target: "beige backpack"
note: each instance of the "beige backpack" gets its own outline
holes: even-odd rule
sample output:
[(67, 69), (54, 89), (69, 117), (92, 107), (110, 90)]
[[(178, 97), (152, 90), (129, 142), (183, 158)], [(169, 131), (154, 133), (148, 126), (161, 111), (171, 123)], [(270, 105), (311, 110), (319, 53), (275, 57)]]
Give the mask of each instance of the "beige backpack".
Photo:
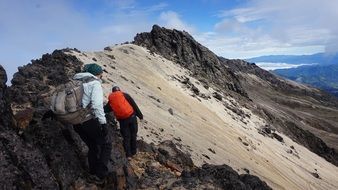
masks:
[(92, 77), (88, 77), (80, 80), (74, 80), (72, 79), (68, 82), (64, 84), (59, 85), (53, 93), (51, 100), (51, 106), (50, 108), (56, 116), (59, 121), (66, 124), (79, 124), (89, 120), (93, 118), (93, 116), (89, 105), (85, 108), (82, 107), (82, 99), (84, 91), (83, 86), (84, 83), (87, 83), (97, 79)]

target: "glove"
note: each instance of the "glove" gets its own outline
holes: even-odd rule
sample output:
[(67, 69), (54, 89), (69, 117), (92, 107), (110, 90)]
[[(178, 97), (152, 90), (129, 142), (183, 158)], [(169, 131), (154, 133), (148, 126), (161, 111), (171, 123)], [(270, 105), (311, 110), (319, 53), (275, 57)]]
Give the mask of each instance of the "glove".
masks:
[(108, 129), (107, 124), (101, 124), (101, 131), (104, 137), (105, 136), (108, 134)]

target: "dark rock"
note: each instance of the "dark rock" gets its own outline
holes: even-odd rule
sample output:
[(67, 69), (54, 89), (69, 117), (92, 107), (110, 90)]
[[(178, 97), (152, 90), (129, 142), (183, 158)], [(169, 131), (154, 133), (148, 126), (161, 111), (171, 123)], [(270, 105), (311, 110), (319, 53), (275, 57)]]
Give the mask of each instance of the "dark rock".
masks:
[(199, 168), (194, 165), (189, 155), (180, 151), (172, 141), (165, 141), (156, 146), (153, 144), (148, 144), (142, 141), (138, 141), (138, 147), (140, 152), (137, 156), (137, 160), (141, 160), (140, 155), (144, 155), (148, 158), (152, 158), (149, 160), (144, 160), (143, 163), (139, 163), (139, 167), (145, 168), (145, 170), (140, 177), (138, 181), (138, 188), (145, 189), (249, 189), (272, 189), (257, 177), (246, 174), (244, 175), (240, 175), (230, 167), (226, 165), (217, 166), (206, 164)]
[(114, 55), (106, 54), (108, 57), (114, 60), (115, 60), (115, 56)]
[(208, 90), (209, 89), (209, 85), (205, 84), (204, 83), (203, 87)]
[(208, 98), (210, 97), (205, 94), (200, 94), (200, 97), (206, 100), (210, 99)]
[(276, 133), (272, 133), (273, 137), (279, 141), (280, 142), (284, 142), (283, 138), (279, 135)]
[(9, 100), (8, 92), (6, 84), (7, 80), (7, 74), (1, 64), (0, 67), (0, 117), (0, 127), (1, 125), (0, 132), (1, 130), (1, 129), (5, 129), (13, 127), (14, 122), (12, 114), (12, 111), (10, 107)]
[(183, 66), (192, 72), (197, 79), (202, 79), (211, 82), (221, 88), (226, 87), (226, 89), (233, 91), (247, 97), (247, 94), (240, 83), (238, 77), (229, 69), (222, 62), (216, 55), (193, 39), (193, 37), (184, 31), (173, 30), (162, 28), (156, 25), (154, 25), (150, 33), (141, 33), (136, 35), (133, 43), (148, 48), (151, 52), (155, 52), (170, 60), (171, 60)]
[(26, 108), (28, 109), (18, 111), (14, 116), (15, 120), (16, 120), (17, 126), (18, 128), (23, 130), (27, 128), (31, 122), (33, 118), (34, 110), (30, 108)]
[(58, 189), (60, 188), (57, 181), (53, 179), (53, 175), (50, 170), (44, 155), (40, 151), (39, 149), (18, 136), (15, 130), (16, 126), (12, 113), (9, 98), (10, 94), (6, 85), (7, 77), (6, 72), (0, 64), (0, 116), (0, 171), (1, 175), (0, 182), (2, 189)]
[(172, 108), (169, 108), (168, 111), (172, 116), (174, 113)]
[(294, 146), (290, 146), (291, 149), (295, 149)]
[(150, 97), (150, 98), (155, 100), (160, 103), (161, 103), (160, 99), (157, 98), (151, 95), (147, 96)]
[(3, 67), (2, 66), (1, 64), (0, 67), (0, 89), (3, 90), (6, 86), (7, 79), (7, 75)]
[(78, 52), (76, 53), (81, 53), (81, 51), (76, 48), (74, 48), (74, 51)]
[(252, 190), (257, 189), (257, 190), (260, 189), (267, 189), (271, 190), (273, 189), (269, 187), (266, 183), (267, 182), (262, 181), (256, 176), (251, 175), (247, 174), (243, 174), (241, 175), (240, 176), (240, 180), (244, 183), (246, 184), (247, 189), (254, 189)]
[(112, 51), (112, 49), (108, 46), (103, 49), (107, 51)]
[(245, 168), (242, 169), (248, 174), (250, 174), (250, 173), (249, 169)]
[(168, 167), (177, 168), (173, 170), (179, 170), (180, 172), (184, 169), (189, 170), (194, 167), (194, 165), (190, 157), (190, 155), (184, 153), (177, 148), (175, 144), (171, 141), (164, 141), (160, 143), (160, 144), (156, 146), (152, 144), (148, 144), (144, 142), (140, 141), (138, 141), (138, 145), (139, 151), (143, 151), (145, 152), (152, 153), (157, 156), (155, 156), (156, 161), (160, 162), (162, 164), (167, 166)]
[(126, 81), (129, 81), (127, 78), (122, 75), (119, 76)]
[(201, 155), (210, 160), (210, 157), (208, 155), (204, 154)]
[(319, 174), (317, 173), (310, 173), (316, 178), (320, 178)]
[(271, 134), (271, 128), (270, 128), (266, 126), (266, 127), (263, 128), (263, 131), (267, 134)]
[(198, 88), (194, 86), (192, 86), (191, 89), (192, 90), (194, 94), (199, 95), (199, 91), (200, 92)]
[[(215, 166), (215, 165), (204, 164), (201, 168), (197, 168), (190, 171), (183, 171), (182, 175), (183, 181), (181, 182), (177, 182), (173, 185), (176, 186), (182, 185), (187, 188), (203, 189), (203, 184), (213, 184), (213, 189), (267, 189), (271, 189), (265, 182), (261, 181), (258, 177), (247, 174), (239, 176), (236, 171), (235, 171), (230, 167), (226, 165)], [(186, 183), (188, 182), (194, 182), (192, 183)]]
[(121, 51), (126, 54), (129, 54), (129, 51), (125, 49), (122, 49)]
[(218, 94), (220, 93), (214, 92), (213, 95), (213, 97), (219, 100), (220, 101), (222, 101), (222, 95)]
[(15, 96), (10, 96), (11, 101), (20, 104), (31, 102), (35, 105), (38, 104), (43, 104), (43, 94), (47, 93), (51, 90), (49, 86), (56, 86), (65, 82), (76, 73), (81, 71), (81, 66), (84, 64), (75, 57), (64, 53), (63, 50), (56, 50), (51, 54), (44, 54), (41, 59), (33, 60), (31, 64), (23, 67), (19, 67), (19, 72), (15, 73), (12, 80), (12, 85), (9, 92)]
[(177, 141), (181, 142), (183, 140), (179, 137), (175, 137), (174, 139)]
[(214, 150), (210, 148), (207, 149), (214, 154), (216, 154), (215, 150)]
[(191, 83), (189, 78), (185, 78), (182, 82), (182, 84), (184, 84), (188, 85), (189, 84), (190, 86)]
[(96, 62), (98, 60), (96, 58), (92, 58), (92, 60)]

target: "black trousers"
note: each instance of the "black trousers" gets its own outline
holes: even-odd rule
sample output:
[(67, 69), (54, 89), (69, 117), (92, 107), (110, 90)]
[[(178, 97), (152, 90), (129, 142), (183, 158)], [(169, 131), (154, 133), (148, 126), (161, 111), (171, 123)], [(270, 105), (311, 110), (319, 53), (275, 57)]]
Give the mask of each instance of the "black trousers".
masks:
[(87, 121), (82, 124), (74, 125), (74, 130), (79, 134), (81, 138), (89, 148), (88, 154), (88, 158), (89, 168), (90, 173), (102, 178), (106, 177), (108, 173), (108, 169), (107, 165), (111, 155), (112, 145), (110, 135), (104, 135), (101, 130), (101, 125), (97, 119), (92, 119)]
[(130, 157), (136, 154), (137, 152), (137, 148), (136, 141), (137, 139), (138, 125), (136, 116), (133, 114), (132, 116), (126, 119), (122, 120), (119, 121), (120, 125), (120, 131), (123, 138), (123, 143), (125, 151), (127, 157)]

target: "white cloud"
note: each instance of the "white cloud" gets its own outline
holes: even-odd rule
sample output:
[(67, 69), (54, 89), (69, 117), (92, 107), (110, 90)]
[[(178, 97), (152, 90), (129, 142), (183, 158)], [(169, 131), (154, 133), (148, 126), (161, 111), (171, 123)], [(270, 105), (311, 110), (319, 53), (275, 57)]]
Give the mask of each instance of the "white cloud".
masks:
[(190, 33), (192, 33), (195, 31), (193, 27), (187, 24), (181, 19), (179, 14), (173, 11), (165, 11), (160, 14), (160, 16), (159, 20), (161, 24), (162, 25), (167, 28), (180, 30), (184, 30)]
[(0, 0), (0, 45), (1, 59), (10, 79), (14, 72), (16, 72), (18, 66), (29, 63), (31, 59), (39, 58), (43, 53), (51, 52), (55, 49), (68, 47), (85, 48), (89, 44), (97, 44), (95, 35), (86, 22), (85, 17), (69, 8), (68, 4), (64, 1), (45, 1), (35, 0), (29, 1), (7, 0)]
[[(338, 18), (338, 5), (337, 1), (327, 0), (299, 0), (295, 1), (291, 0), (251, 0), (245, 5), (236, 9), (222, 11), (218, 16), (224, 19), (215, 25), (216, 30), (218, 33), (217, 39), (221, 36), (234, 37), (228, 34), (230, 29), (237, 34), (236, 36), (242, 39), (241, 42), (247, 44), (252, 43), (257, 45), (256, 47), (252, 46), (252, 49), (246, 49), (249, 51), (255, 51), (268, 48), (274, 49), (278, 52), (285, 52), (284, 50), (288, 48), (291, 50), (287, 53), (293, 54), (293, 48), (303, 47), (305, 51), (310, 49), (319, 51), (325, 49), (328, 51), (338, 51), (338, 26), (335, 19)], [(264, 47), (267, 43), (262, 43), (261, 40), (266, 40), (270, 46)], [(239, 51), (244, 51), (238, 46)]]
[(76, 48), (86, 51), (90, 51), (103, 49), (105, 46), (126, 41), (131, 41), (137, 32), (149, 31), (152, 25), (158, 18), (153, 15), (157, 15), (168, 5), (164, 3), (155, 4), (147, 7), (141, 6), (137, 6), (135, 0), (119, 1), (113, 1), (107, 0), (102, 2), (101, 6), (105, 8), (102, 11), (94, 10), (90, 14), (74, 6), (71, 2), (66, 0), (52, 1), (34, 0), (30, 1), (8, 0), (0, 0), (0, 46), (1, 62), (7, 71), (9, 78), (17, 71), (17, 67), (30, 62), (31, 59), (40, 58), (42, 54), (52, 52), (53, 50), (67, 47)]

